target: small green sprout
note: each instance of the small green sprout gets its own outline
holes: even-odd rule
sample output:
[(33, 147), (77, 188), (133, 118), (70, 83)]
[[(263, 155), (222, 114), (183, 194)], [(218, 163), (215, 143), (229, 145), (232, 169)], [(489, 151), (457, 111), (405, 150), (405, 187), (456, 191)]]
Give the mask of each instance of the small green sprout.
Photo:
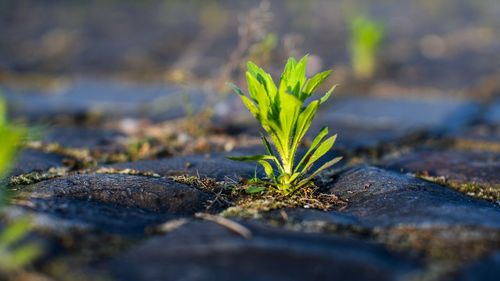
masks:
[(358, 78), (369, 78), (373, 76), (376, 66), (376, 57), (383, 35), (383, 25), (362, 16), (359, 16), (352, 19), (350, 23), (350, 33), (351, 33), (349, 45), (351, 59), (351, 63), (355, 74)]
[[(33, 242), (29, 243), (20, 243), (25, 237), (31, 229), (31, 221), (27, 218), (21, 218), (8, 224), (0, 231), (0, 274), (8, 273), (16, 271), (32, 262), (35, 258), (39, 256), (41, 252), (39, 245)], [(2, 99), (0, 99), (0, 180), (5, 177), (14, 159), (17, 147), (25, 135), (25, 129), (8, 123), (6, 117), (6, 106)], [(0, 194), (0, 208), (7, 200), (4, 187), (0, 187), (2, 191)]]
[(320, 105), (327, 101), (335, 88), (334, 86), (321, 98), (310, 102), (306, 102), (316, 88), (330, 76), (330, 70), (319, 73), (307, 80), (306, 73), (307, 55), (297, 62), (293, 57), (289, 59), (281, 76), (279, 88), (277, 88), (270, 75), (253, 63), (248, 62), (246, 75), (249, 93), (249, 97), (242, 92), (237, 86), (229, 84), (240, 97), (243, 103), (251, 113), (260, 123), (272, 142), (274, 149), (266, 136), (262, 135), (262, 141), (267, 153), (262, 155), (238, 157), (229, 157), (229, 159), (240, 161), (251, 161), (258, 162), (263, 168), (272, 185), (284, 194), (291, 194), (296, 190), (310, 183), (318, 173), (339, 161), (341, 156), (329, 161), (310, 174), (309, 173), (315, 162), (327, 153), (332, 147), (336, 139), (336, 134), (325, 139), (328, 134), (328, 127), (323, 127), (313, 141), (310, 147), (300, 161), (296, 161), (298, 148), (311, 125), (313, 119)]
[(24, 135), (24, 130), (13, 126), (8, 123), (6, 117), (6, 107), (4, 101), (0, 98), (0, 178), (4, 176), (8, 169), (15, 155), (16, 148)]

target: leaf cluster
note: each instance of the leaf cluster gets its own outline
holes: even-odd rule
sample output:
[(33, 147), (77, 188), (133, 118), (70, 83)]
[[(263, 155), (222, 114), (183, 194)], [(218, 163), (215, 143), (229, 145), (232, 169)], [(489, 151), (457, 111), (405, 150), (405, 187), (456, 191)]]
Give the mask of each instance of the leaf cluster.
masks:
[(310, 182), (318, 173), (339, 161), (340, 157), (329, 161), (314, 171), (310, 171), (314, 164), (331, 149), (336, 139), (336, 135), (328, 137), (328, 127), (323, 127), (313, 141), (310, 147), (301, 159), (296, 159), (299, 146), (310, 127), (314, 117), (321, 104), (327, 101), (336, 87), (332, 87), (321, 98), (309, 101), (313, 93), (330, 75), (332, 71), (326, 71), (319, 73), (308, 79), (306, 75), (307, 55), (298, 61), (293, 58), (289, 58), (280, 79), (278, 88), (271, 76), (252, 62), (248, 62), (246, 76), (248, 87), (248, 96), (239, 88), (231, 83), (231, 86), (240, 97), (244, 105), (259, 122), (267, 134), (262, 136), (262, 141), (267, 153), (266, 154), (240, 157), (228, 157), (231, 159), (241, 161), (256, 161), (262, 166), (267, 176), (278, 189), (284, 194), (289, 194)]

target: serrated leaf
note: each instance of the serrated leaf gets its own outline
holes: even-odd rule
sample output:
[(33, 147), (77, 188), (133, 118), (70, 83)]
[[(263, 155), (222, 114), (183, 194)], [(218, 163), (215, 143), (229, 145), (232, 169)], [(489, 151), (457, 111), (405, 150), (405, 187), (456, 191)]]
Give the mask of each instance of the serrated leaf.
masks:
[(257, 107), (248, 97), (244, 95), (240, 95), (240, 97), (244, 106), (245, 106), (252, 115), (252, 116), (258, 120), (260, 119), (259, 109)]
[(311, 96), (314, 91), (320, 85), (329, 77), (332, 71), (328, 70), (317, 74), (315, 75), (305, 83), (302, 93), (301, 99), (304, 100)]
[(295, 172), (299, 171), (302, 166), (306, 163), (307, 163), (312, 153), (321, 142), (328, 133), (329, 131), (327, 127), (323, 127), (318, 134), (313, 140), (309, 148), (300, 161), (296, 167), (296, 168)]
[(256, 65), (252, 62), (248, 62), (247, 64), (247, 68), (249, 72), (253, 75), (260, 81), (261, 78), (264, 83), (264, 86), (270, 98), (273, 100), (276, 95), (277, 89), (275, 84), (270, 74), (267, 73), (262, 69)]
[(343, 157), (337, 157), (333, 159), (324, 164), (313, 173), (305, 179), (301, 180), (297, 186), (297, 188), (299, 188), (311, 181), (311, 180), (321, 172), (326, 169), (332, 166), (341, 160), (342, 160)]
[(334, 135), (321, 143), (308, 160), (305, 166), (303, 171), (304, 173), (309, 171), (309, 170), (315, 162), (329, 151), (332, 147), (336, 139), (337, 135)]

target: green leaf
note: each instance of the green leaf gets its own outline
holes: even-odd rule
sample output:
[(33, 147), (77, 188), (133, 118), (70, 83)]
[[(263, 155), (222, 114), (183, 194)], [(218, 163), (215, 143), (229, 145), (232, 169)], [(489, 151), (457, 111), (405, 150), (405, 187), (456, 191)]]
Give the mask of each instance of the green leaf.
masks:
[(250, 186), (245, 189), (245, 192), (249, 194), (253, 194), (257, 193), (262, 192), (266, 189), (266, 187)]
[(11, 259), (14, 268), (21, 268), (26, 266), (30, 264), (31, 262), (42, 254), (42, 250), (40, 245), (36, 243), (29, 243), (27, 244), (23, 244), (23, 245), (16, 248), (11, 255)]
[(330, 75), (332, 71), (328, 70), (317, 74), (315, 75), (305, 83), (302, 93), (301, 99), (304, 100), (311, 96), (315, 89), (325, 81)]
[(308, 150), (304, 155), (301, 160), (296, 167), (296, 168), (295, 172), (299, 171), (303, 164), (307, 163), (312, 153), (315, 149), (321, 142), (328, 133), (329, 131), (327, 127), (323, 127), (320, 131), (318, 135), (315, 137)]
[(302, 102), (299, 99), (292, 95), (285, 95), (282, 100), (282, 106), (287, 110), (282, 111), (280, 115), (280, 126), (283, 133), (281, 137), (284, 143), (288, 145), (289, 142), (292, 141), (292, 135), (299, 116), (299, 113), (302, 106)]
[(301, 141), (310, 127), (312, 121), (317, 110), (319, 105), (319, 101), (312, 101), (300, 115), (297, 121), (296, 130), (293, 142), (295, 146), (298, 146), (300, 141)]
[(229, 87), (236, 93), (241, 96), (244, 96), (244, 94), (240, 88), (234, 84), (232, 83), (228, 83)]
[(319, 146), (314, 152), (308, 160), (304, 168), (303, 172), (308, 172), (309, 170), (316, 161), (329, 151), (332, 147), (336, 139), (337, 135), (335, 135), (331, 137), (322, 142)]
[(264, 171), (266, 175), (269, 179), (275, 180), (275, 178), (274, 171), (272, 167), (268, 162), (264, 160), (261, 160), (257, 162), (264, 168)]
[(240, 97), (242, 101), (245, 106), (251, 113), (256, 119), (260, 119), (259, 109), (257, 107), (248, 97), (244, 95), (240, 95)]
[(259, 77), (263, 80), (264, 84), (264, 86), (269, 96), (272, 100), (276, 96), (277, 90), (276, 86), (270, 74), (267, 73), (259, 67), (252, 62), (249, 61), (247, 64), (247, 68), (249, 72), (259, 80)]
[(322, 104), (328, 100), (332, 93), (335, 89), (337, 85), (333, 85), (330, 89), (320, 100), (320, 104)]
[(251, 156), (231, 156), (225, 157), (228, 159), (238, 161), (242, 161), (247, 162), (245, 161), (250, 161), (254, 162), (262, 160), (274, 160), (275, 158), (274, 156), (266, 155), (253, 155)]
[(332, 160), (329, 161), (316, 170), (316, 171), (306, 178), (300, 181), (298, 185), (297, 184), (297, 188), (299, 188), (303, 186), (309, 182), (316, 176), (321, 172), (326, 169), (332, 166), (341, 160), (342, 160), (343, 157), (337, 157)]
[(27, 234), (31, 227), (31, 222), (32, 221), (27, 218), (21, 218), (8, 225), (3, 231), (0, 235), (0, 244), (5, 245), (10, 245), (18, 241), (23, 238)]

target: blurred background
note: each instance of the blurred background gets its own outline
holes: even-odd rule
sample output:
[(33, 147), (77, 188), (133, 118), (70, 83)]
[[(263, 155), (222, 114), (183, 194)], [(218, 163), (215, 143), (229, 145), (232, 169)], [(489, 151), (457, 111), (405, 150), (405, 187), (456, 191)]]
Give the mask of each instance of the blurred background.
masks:
[[(10, 115), (43, 124), (87, 125), (117, 129), (129, 135), (136, 133), (138, 128), (176, 118), (201, 114), (234, 123), (242, 116), (249, 117), (236, 96), (229, 94), (228, 81), (245, 87), (244, 74), (246, 61), (252, 60), (271, 73), (277, 80), (287, 57), (309, 54), (308, 75), (331, 68), (334, 73), (321, 90), (338, 83), (335, 98), (358, 97), (354, 102), (340, 103), (334, 110), (341, 115), (330, 115), (326, 120), (342, 120), (337, 126), (341, 132), (345, 123), (370, 132), (393, 129), (398, 123), (421, 124), (434, 126), (433, 119), (426, 120), (425, 116), (439, 116), (439, 126), (466, 111), (471, 112), (471, 101), (483, 105), (473, 107), (476, 113), (495, 100), (500, 91), (500, 2), (495, 0), (388, 0), (366, 1), (339, 0), (235, 1), (189, 0), (101, 1), (69, 1), (1, 0), (0, 6), (0, 90), (8, 101)], [(389, 105), (382, 99), (373, 100), (359, 97), (395, 97), (398, 101)], [(119, 124), (105, 125), (103, 120), (121, 120)], [(480, 117), (468, 113), (467, 124)], [(349, 141), (361, 138), (356, 133)], [(219, 130), (242, 130), (225, 127)], [(258, 128), (252, 119), (250, 127)], [(427, 101), (414, 103), (414, 99)], [(419, 115), (425, 108), (427, 113)]]
[[(377, 67), (370, 79), (374, 80), (379, 91), (410, 90), (416, 87), (423, 89), (415, 92), (437, 92), (455, 95), (470, 91), (487, 96), (496, 86), (500, 63), (500, 2), (493, 0), (421, 0), (334, 1), (320, 0), (305, 1), (295, 0), (269, 1), (154, 0), (136, 1), (101, 0), (97, 1), (69, 1), (1, 0), (0, 5), (0, 83), (28, 87), (52, 87), (63, 86), (60, 78), (89, 77), (94, 79), (115, 78), (137, 81), (150, 81), (197, 85), (221, 83), (238, 79), (242, 64), (251, 59), (278, 74), (287, 56), (311, 55), (310, 69), (311, 73), (332, 67), (336, 72), (333, 79), (338, 83), (349, 87), (353, 77), (349, 43), (352, 37), (352, 20), (361, 15), (382, 25), (383, 35), (376, 57)], [(339, 87), (338, 92), (345, 93), (351, 90), (347, 87)], [(227, 90), (217, 86), (215, 92)]]

